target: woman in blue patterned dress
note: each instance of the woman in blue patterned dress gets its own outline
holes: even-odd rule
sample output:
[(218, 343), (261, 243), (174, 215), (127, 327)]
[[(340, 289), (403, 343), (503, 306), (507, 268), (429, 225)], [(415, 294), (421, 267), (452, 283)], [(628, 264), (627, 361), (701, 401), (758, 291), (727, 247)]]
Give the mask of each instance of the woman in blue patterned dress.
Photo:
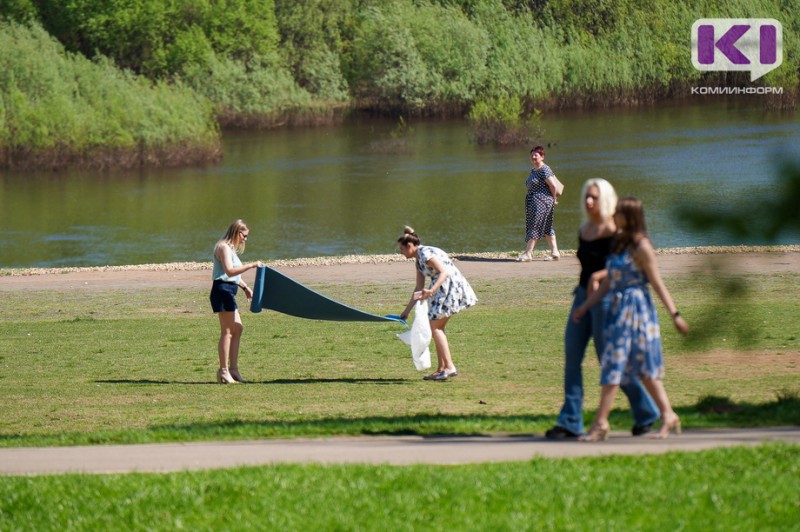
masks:
[[(444, 251), (435, 247), (422, 245), (419, 238), (411, 227), (405, 226), (403, 235), (398, 240), (400, 253), (407, 258), (414, 258), (416, 263), (416, 285), (410, 300), (401, 316), (405, 320), (417, 301), (430, 299), (428, 316), (437, 353), (438, 366), (436, 371), (424, 377), (425, 380), (445, 381), (458, 374), (450, 353), (445, 327), (452, 315), (477, 303), (477, 298), (471, 286)], [(425, 277), (431, 277), (430, 288), (424, 289)]]
[(527, 262), (532, 260), (532, 254), (537, 241), (544, 237), (548, 242), (551, 251), (546, 260), (557, 260), (561, 257), (557, 247), (555, 231), (553, 227), (554, 210), (557, 199), (556, 187), (553, 179), (555, 175), (549, 166), (544, 163), (545, 152), (542, 146), (536, 146), (531, 151), (531, 160), (533, 167), (525, 183), (527, 191), (525, 200), (526, 216), (526, 251), (516, 259), (520, 262)]
[(626, 384), (638, 377), (655, 401), (661, 413), (662, 424), (657, 437), (666, 438), (672, 430), (680, 434), (680, 420), (672, 408), (663, 384), (664, 368), (659, 324), (654, 303), (647, 286), (651, 284), (671, 316), (674, 325), (680, 333), (687, 334), (688, 326), (678, 311), (660, 275), (653, 246), (647, 237), (643, 206), (637, 198), (627, 197), (618, 201), (614, 221), (618, 229), (607, 264), (608, 275), (600, 286), (573, 314), (573, 319), (578, 322), (588, 310), (609, 292), (611, 299), (605, 318), (605, 345), (601, 361), (601, 397), (595, 420), (589, 432), (580, 439), (590, 442), (606, 439), (610, 428), (608, 419), (619, 385)]
[[(604, 343), (603, 304), (594, 305), (577, 324), (572, 319), (572, 310), (580, 306), (600, 285), (607, 273), (606, 264), (616, 232), (613, 216), (617, 203), (617, 195), (612, 185), (603, 178), (591, 178), (584, 183), (581, 195), (582, 199), (584, 220), (579, 229), (577, 256), (581, 265), (579, 283), (573, 292), (574, 296), (564, 335), (565, 364), (564, 369), (564, 401), (555, 426), (546, 432), (545, 436), (550, 439), (578, 438), (584, 431), (583, 416), (582, 412), (584, 396), (582, 365), (589, 340), (593, 338), (594, 350), (599, 362), (603, 353)], [(634, 421), (632, 435), (639, 436), (649, 432), (659, 417), (658, 409), (639, 379), (632, 379), (630, 383), (621, 385), (622, 390), (629, 400)]]

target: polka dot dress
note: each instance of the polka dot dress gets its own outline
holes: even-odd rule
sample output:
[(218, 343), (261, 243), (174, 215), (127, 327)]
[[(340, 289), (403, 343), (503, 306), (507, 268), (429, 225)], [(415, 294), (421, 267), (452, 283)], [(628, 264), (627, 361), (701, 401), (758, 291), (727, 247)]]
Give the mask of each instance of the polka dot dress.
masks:
[(553, 224), (555, 202), (546, 179), (555, 175), (548, 165), (543, 164), (539, 169), (532, 169), (526, 181), (527, 192), (525, 201), (526, 213), (526, 242), (532, 239), (538, 240), (546, 236), (555, 236)]

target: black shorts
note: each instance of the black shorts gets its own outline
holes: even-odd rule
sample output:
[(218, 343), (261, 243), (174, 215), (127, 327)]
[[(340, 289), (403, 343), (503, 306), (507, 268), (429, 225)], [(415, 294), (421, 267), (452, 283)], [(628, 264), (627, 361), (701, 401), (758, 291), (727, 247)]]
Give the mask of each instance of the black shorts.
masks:
[(213, 283), (210, 295), (210, 301), (213, 312), (232, 312), (238, 309), (235, 297), (239, 288), (238, 283), (215, 280)]

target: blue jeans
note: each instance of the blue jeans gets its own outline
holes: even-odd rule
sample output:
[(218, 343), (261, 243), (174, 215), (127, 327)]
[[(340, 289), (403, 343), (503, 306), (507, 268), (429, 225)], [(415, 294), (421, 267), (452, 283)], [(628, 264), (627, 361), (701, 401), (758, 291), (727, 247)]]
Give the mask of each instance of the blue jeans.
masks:
[[(593, 306), (577, 324), (572, 319), (573, 311), (586, 300), (586, 290), (578, 285), (574, 292), (574, 300), (567, 321), (564, 338), (565, 356), (564, 385), (565, 400), (557, 420), (557, 425), (577, 434), (582, 434), (584, 430), (582, 411), (583, 401), (583, 389), (582, 364), (589, 339), (593, 337), (596, 354), (599, 360), (602, 353), (604, 344), (603, 333), (603, 312), (605, 301)], [(657, 406), (645, 389), (640, 380), (636, 379), (620, 387), (628, 398), (636, 426), (654, 423), (660, 416)]]

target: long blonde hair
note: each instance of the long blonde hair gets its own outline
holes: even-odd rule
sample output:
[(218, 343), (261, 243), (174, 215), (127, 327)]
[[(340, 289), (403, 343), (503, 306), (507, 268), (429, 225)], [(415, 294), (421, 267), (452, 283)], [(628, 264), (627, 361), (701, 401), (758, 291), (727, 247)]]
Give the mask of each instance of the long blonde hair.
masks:
[(583, 185), (580, 196), (581, 206), (581, 211), (583, 215), (583, 220), (588, 221), (585, 205), (585, 198), (587, 190), (594, 185), (598, 190), (598, 202), (601, 216), (603, 220), (609, 220), (613, 217), (618, 201), (618, 197), (612, 185), (606, 180), (602, 178), (590, 178)]
[(244, 252), (246, 245), (245, 239), (241, 237), (242, 232), (247, 231), (249, 232), (249, 226), (241, 219), (237, 219), (229, 226), (225, 234), (220, 241), (229, 244), (238, 255)]

